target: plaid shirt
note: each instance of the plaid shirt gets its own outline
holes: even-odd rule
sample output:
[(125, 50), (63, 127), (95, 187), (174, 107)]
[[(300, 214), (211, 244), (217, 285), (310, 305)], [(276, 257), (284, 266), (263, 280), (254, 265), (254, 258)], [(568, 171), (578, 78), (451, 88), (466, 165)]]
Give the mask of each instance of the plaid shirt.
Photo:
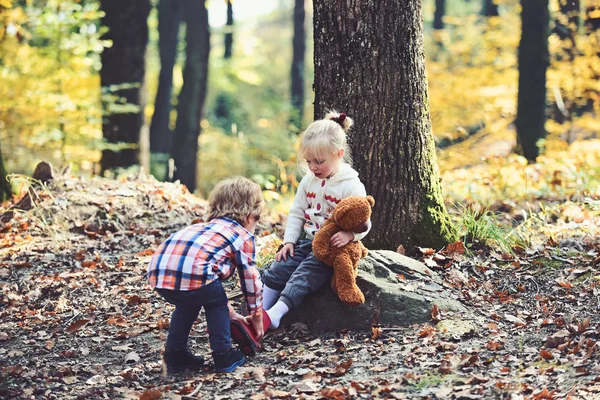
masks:
[(185, 228), (173, 234), (164, 242), (156, 250), (148, 266), (147, 275), (151, 288), (188, 291), (197, 289), (217, 280), (225, 280), (232, 276), (237, 268), (240, 279), (242, 291), (245, 297), (249, 315), (253, 315), (262, 313), (262, 284), (255, 262), (255, 247), (254, 236), (237, 222), (229, 218), (221, 217), (212, 220), (206, 223), (200, 223)]

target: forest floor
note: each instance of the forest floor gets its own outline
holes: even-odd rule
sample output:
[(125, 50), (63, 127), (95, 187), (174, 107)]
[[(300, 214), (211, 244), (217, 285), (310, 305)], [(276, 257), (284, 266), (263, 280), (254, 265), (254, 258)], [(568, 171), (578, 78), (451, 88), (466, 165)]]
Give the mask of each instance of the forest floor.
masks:
[[(433, 310), (431, 324), (374, 327), (372, 331), (344, 331), (318, 335), (299, 323), (266, 334), (263, 351), (231, 374), (214, 374), (209, 363), (204, 371), (176, 376), (163, 376), (160, 359), (172, 308), (149, 290), (145, 277), (146, 264), (157, 245), (175, 230), (200, 219), (206, 209), (206, 202), (191, 195), (183, 186), (143, 177), (116, 180), (60, 176), (46, 188), (32, 191), (32, 209), (1, 215), (0, 230), (0, 398), (7, 399), (282, 399), (295, 398), (318, 399), (375, 398), (408, 399), (600, 399), (600, 232), (600, 196), (596, 194), (538, 199), (536, 209), (520, 201), (500, 202), (491, 207), (501, 216), (523, 225), (536, 214), (538, 223), (527, 226), (537, 239), (513, 254), (495, 246), (474, 245), (466, 253), (459, 242), (452, 253), (423, 248), (421, 260), (441, 275), (448, 289), (485, 321), (479, 325), (444, 325), (445, 311)], [(282, 232), (282, 215), (272, 215), (261, 225), (258, 237), (261, 261), (271, 256)], [(206, 328), (202, 317), (192, 333), (191, 349), (210, 360)], [(235, 301), (236, 283), (232, 278), (229, 288)]]

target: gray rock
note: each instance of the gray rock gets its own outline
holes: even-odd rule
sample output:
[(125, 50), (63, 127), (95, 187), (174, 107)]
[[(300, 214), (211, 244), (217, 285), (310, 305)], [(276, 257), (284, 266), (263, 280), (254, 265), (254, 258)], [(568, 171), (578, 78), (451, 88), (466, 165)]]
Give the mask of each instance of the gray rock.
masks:
[(460, 303), (442, 286), (442, 280), (436, 273), (420, 262), (392, 251), (369, 251), (369, 255), (359, 263), (357, 283), (365, 295), (367, 302), (357, 307), (351, 307), (342, 303), (330, 287), (326, 285), (316, 293), (307, 297), (300, 308), (285, 316), (282, 324), (286, 325), (300, 321), (313, 330), (328, 332), (344, 329), (367, 330), (375, 323), (385, 326), (402, 326), (430, 321), (433, 306), (437, 305), (440, 310), (447, 310), (465, 312), (466, 308)]

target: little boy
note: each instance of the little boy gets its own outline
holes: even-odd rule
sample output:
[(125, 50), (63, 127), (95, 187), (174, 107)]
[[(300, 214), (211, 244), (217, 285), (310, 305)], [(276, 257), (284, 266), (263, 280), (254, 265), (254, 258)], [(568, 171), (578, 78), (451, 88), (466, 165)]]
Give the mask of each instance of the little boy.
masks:
[[(257, 184), (246, 178), (234, 177), (217, 183), (210, 196), (208, 222), (193, 225), (176, 232), (158, 247), (149, 264), (147, 274), (150, 286), (167, 301), (175, 306), (170, 322), (163, 361), (169, 374), (180, 372), (184, 370), (198, 370), (204, 365), (204, 359), (191, 353), (187, 347), (188, 338), (193, 324), (204, 306), (215, 372), (231, 372), (246, 361), (244, 355), (240, 350), (232, 348), (230, 322), (251, 330), (259, 341), (264, 333), (262, 318), (262, 284), (255, 262), (254, 231), (264, 206), (261, 189)], [(232, 310), (221, 282), (234, 274), (237, 269), (249, 316), (245, 318)]]

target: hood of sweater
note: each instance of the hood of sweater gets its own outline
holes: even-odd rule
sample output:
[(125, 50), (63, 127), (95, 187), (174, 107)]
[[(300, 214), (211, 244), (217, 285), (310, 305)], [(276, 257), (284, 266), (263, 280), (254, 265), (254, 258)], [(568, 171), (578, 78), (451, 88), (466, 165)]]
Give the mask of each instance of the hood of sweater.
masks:
[(342, 162), (338, 170), (329, 180), (331, 183), (335, 183), (358, 178), (358, 172), (352, 168), (349, 164)]

